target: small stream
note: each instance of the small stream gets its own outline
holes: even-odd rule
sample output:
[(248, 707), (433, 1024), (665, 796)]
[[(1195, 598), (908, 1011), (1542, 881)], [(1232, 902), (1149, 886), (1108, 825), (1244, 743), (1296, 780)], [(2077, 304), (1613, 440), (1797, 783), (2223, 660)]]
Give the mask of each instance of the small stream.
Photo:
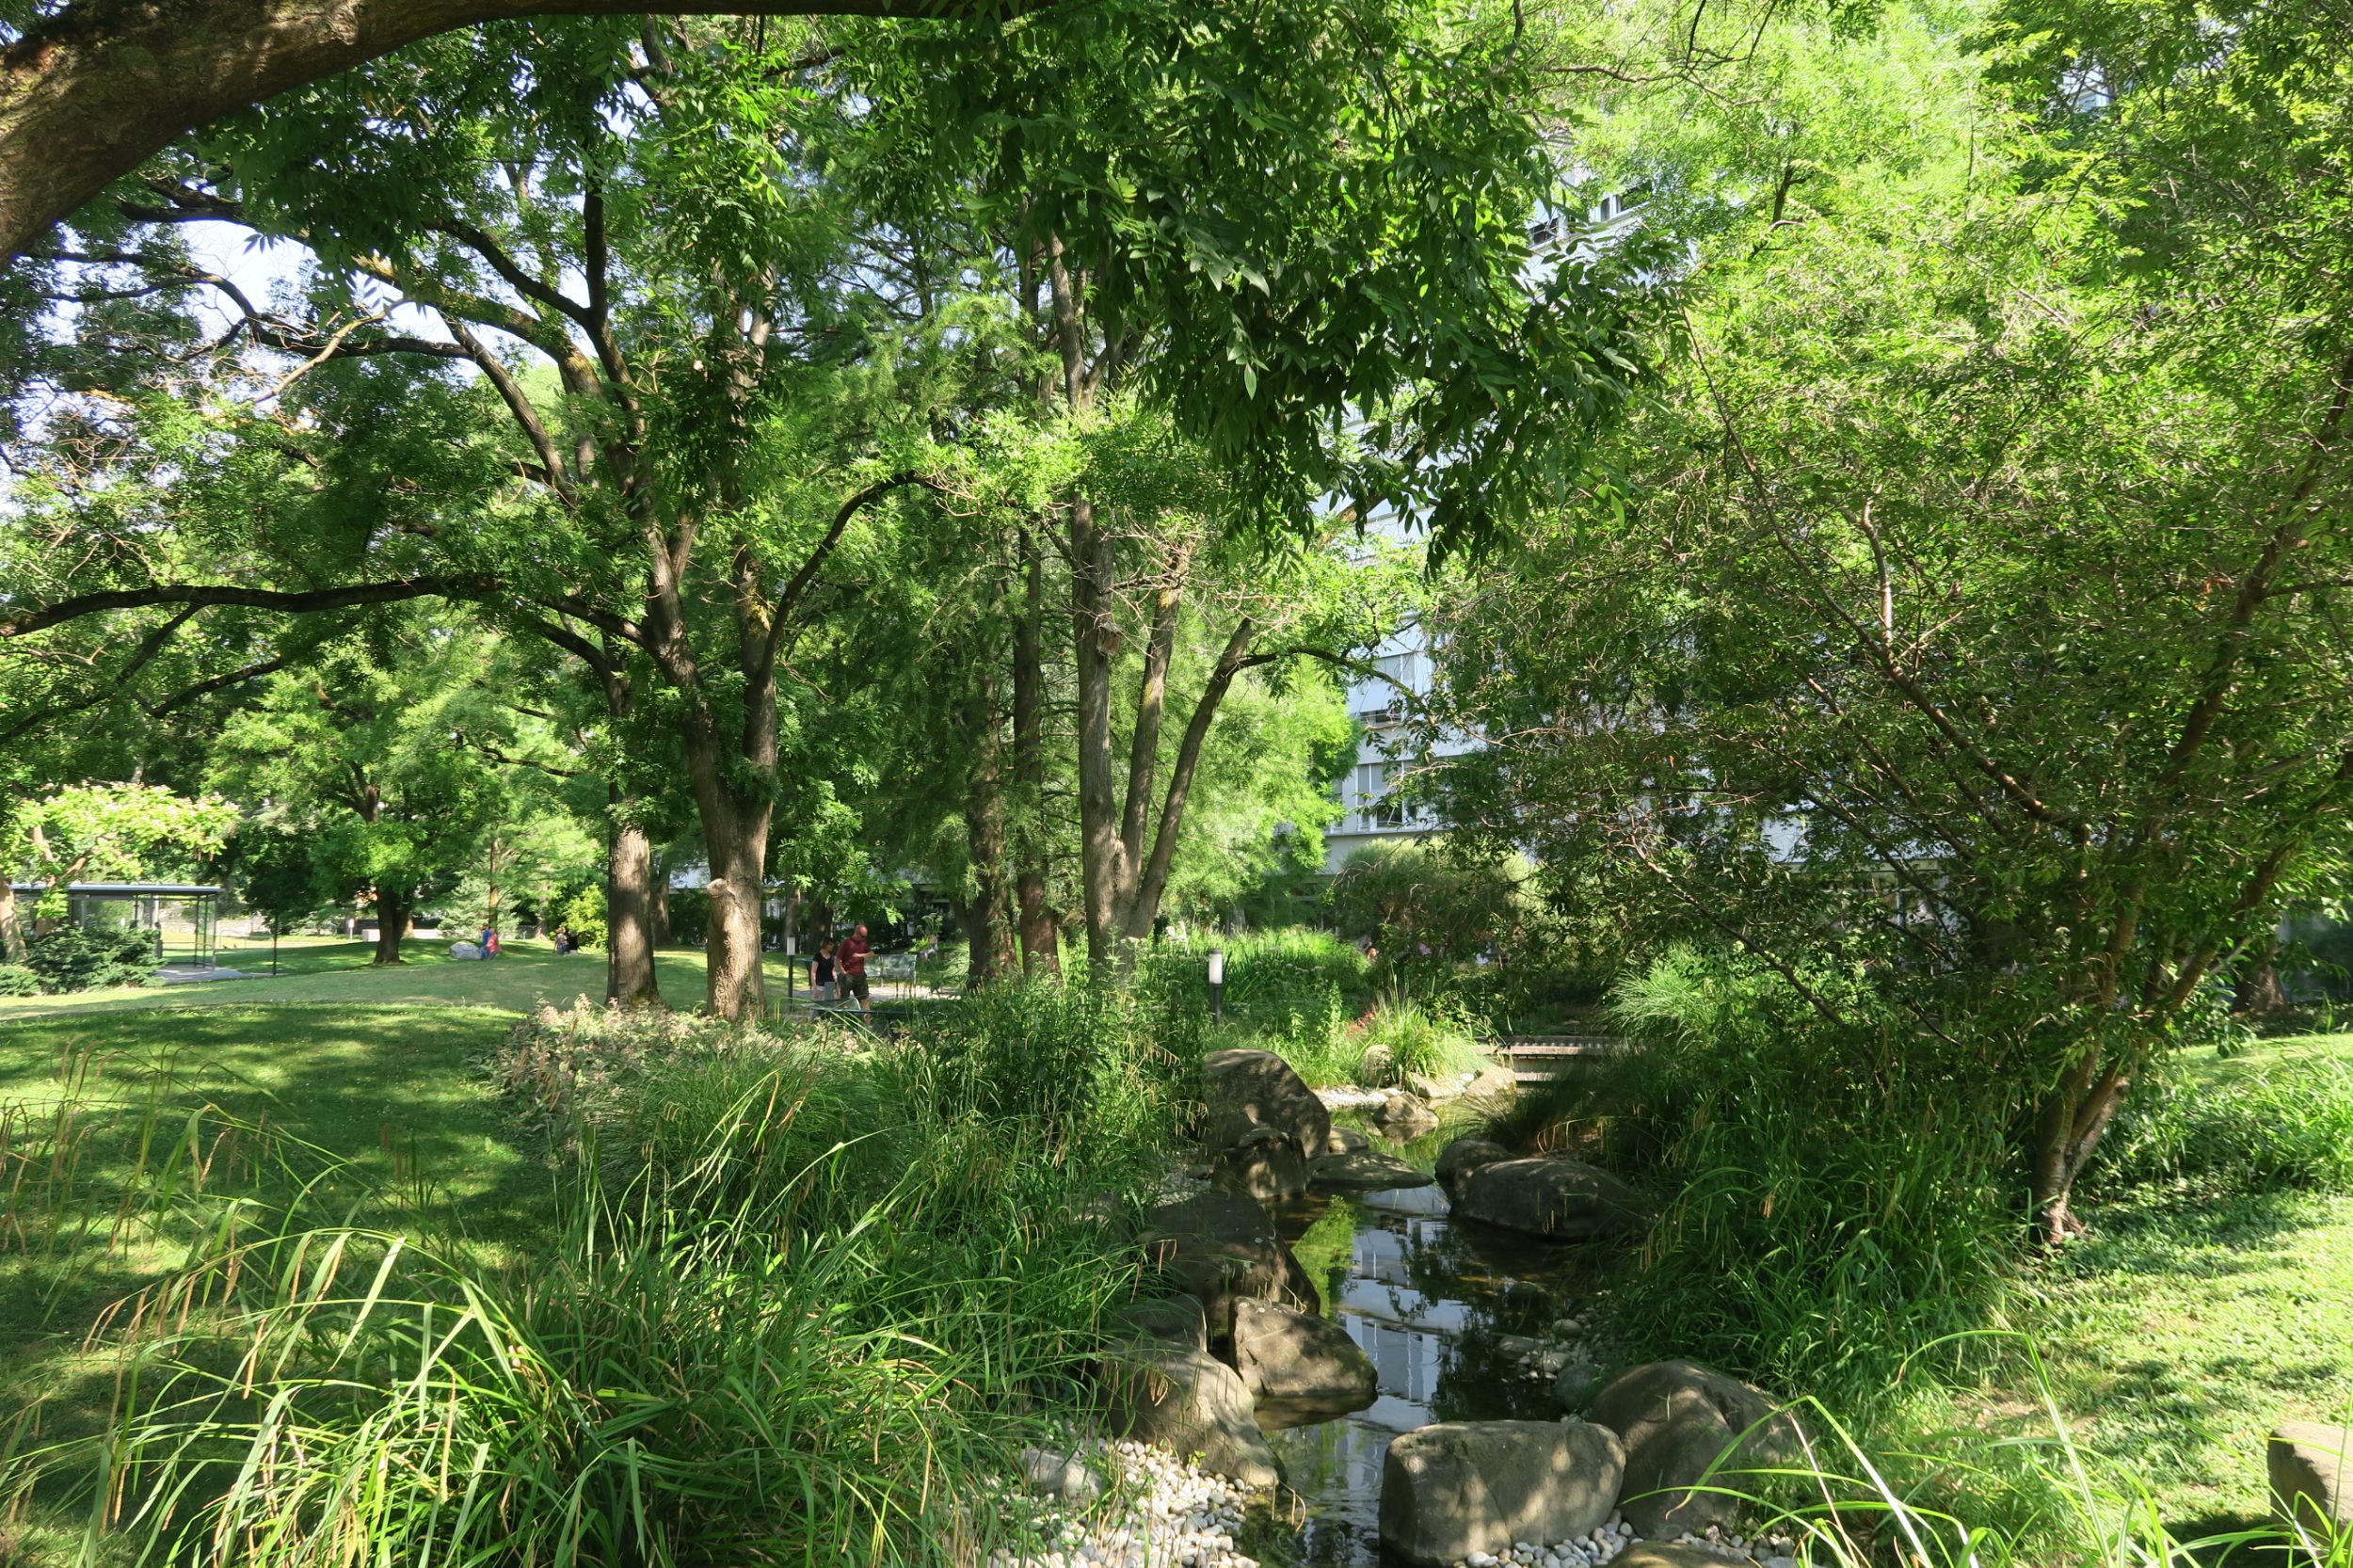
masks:
[[(1592, 1288), (1600, 1264), (1585, 1248), (1523, 1240), (1485, 1226), (1449, 1222), (1444, 1189), (1434, 1186), (1292, 1200), (1274, 1210), (1278, 1225), (1322, 1294), (1326, 1308), (1372, 1359), (1378, 1372), (1378, 1397), (1369, 1407), (1341, 1415), (1259, 1405), (1258, 1416), (1295, 1496), (1283, 1540), (1265, 1560), (1324, 1568), (1385, 1564), (1376, 1528), (1380, 1480), (1386, 1446), (1396, 1434), (1436, 1421), (1559, 1417), (1548, 1378), (1532, 1378), (1520, 1367), (1521, 1346), (1500, 1341), (1539, 1335), (1553, 1319), (1571, 1312)], [(1426, 1170), (1460, 1128), (1445, 1128), (1408, 1144), (1374, 1144)]]

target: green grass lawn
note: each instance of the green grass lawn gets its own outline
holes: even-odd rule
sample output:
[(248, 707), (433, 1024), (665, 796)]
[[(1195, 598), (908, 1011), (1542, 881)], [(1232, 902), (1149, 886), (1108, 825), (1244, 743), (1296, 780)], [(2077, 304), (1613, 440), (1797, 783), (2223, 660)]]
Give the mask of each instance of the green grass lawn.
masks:
[[(20, 1442), (53, 1442), (95, 1430), (113, 1398), (116, 1360), (87, 1349), (86, 1336), (106, 1309), (179, 1269), (200, 1224), (216, 1224), (229, 1199), (253, 1202), (252, 1224), (269, 1225), (307, 1185), (301, 1221), (390, 1229), (433, 1247), (527, 1264), (548, 1210), (550, 1173), (489, 1093), (477, 1064), (527, 1008), (602, 993), (601, 953), (557, 955), (544, 943), (517, 942), (493, 963), (451, 963), (442, 941), (407, 943), (403, 966), (374, 968), (368, 942), (291, 939), (280, 944), (279, 977), (0, 1001), (0, 1427), (32, 1411)], [(660, 956), (663, 988), (680, 1006), (701, 999), (703, 955), (683, 949)], [(126, 1216), (161, 1187), (173, 1191), (181, 1218), (159, 1231)], [(37, 1558), (63, 1548), (54, 1522), (24, 1543)], [(224, 966), (255, 967), (253, 952), (223, 952)], [(189, 1170), (206, 1165), (200, 1192)]]
[[(2091, 1233), (2046, 1273), (2041, 1338), (2062, 1410), (2089, 1445), (2146, 1480), (2173, 1522), (2258, 1517), (2267, 1505), (2264, 1445), (2273, 1424), (2291, 1417), (2353, 1424), (2353, 1198), (2286, 1194), (2218, 1198), (2156, 1191), (2090, 1211)], [(2267, 1042), (2225, 1059), (2201, 1050), (2185, 1065), (2209, 1084), (2270, 1072), (2299, 1058), (2332, 1056), (2353, 1064), (2353, 1034)]]
[[(111, 1011), (295, 1004), (375, 1005), (475, 1005), (520, 1013), (547, 1000), (566, 1005), (578, 995), (599, 1000), (603, 994), (605, 957), (600, 951), (557, 955), (548, 943), (520, 940), (506, 944), (500, 958), (486, 962), (451, 962), (444, 940), (404, 942), (401, 966), (375, 968), (373, 942), (291, 937), (280, 944), (280, 975), (159, 987), (126, 987), (72, 995), (0, 999), (0, 1038), (20, 1019), (88, 1015)], [(700, 1002), (704, 987), (704, 956), (698, 949), (673, 949), (657, 955), (657, 974), (665, 998), (681, 1008)], [(265, 942), (220, 952), (221, 965), (249, 971), (268, 968), (268, 946)], [(780, 956), (767, 961), (769, 983), (781, 995), (787, 969)]]

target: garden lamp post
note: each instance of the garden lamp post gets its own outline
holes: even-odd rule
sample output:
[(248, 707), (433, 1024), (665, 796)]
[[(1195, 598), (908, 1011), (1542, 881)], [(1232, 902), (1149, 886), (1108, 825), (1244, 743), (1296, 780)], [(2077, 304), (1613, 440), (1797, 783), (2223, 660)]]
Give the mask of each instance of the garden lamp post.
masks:
[(1212, 948), (1208, 954), (1208, 979), (1213, 1022), (1222, 1023), (1222, 998), (1224, 983), (1225, 955), (1221, 948)]

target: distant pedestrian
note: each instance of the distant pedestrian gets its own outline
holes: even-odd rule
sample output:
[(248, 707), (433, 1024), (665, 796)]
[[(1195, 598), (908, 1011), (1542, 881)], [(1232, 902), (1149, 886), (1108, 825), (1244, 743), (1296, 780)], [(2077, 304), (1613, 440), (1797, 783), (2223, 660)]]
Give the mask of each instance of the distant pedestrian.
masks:
[(862, 1014), (871, 1016), (870, 988), (866, 970), (867, 960), (872, 952), (868, 937), (868, 927), (862, 923), (856, 927), (851, 936), (840, 943), (839, 960), (843, 984), (858, 1002)]
[(500, 951), (500, 938), (495, 927), (486, 928), (484, 946), (484, 955), (486, 959), (498, 957)]
[(811, 992), (813, 1003), (825, 1004), (835, 1001), (837, 991), (835, 944), (830, 938), (820, 941), (811, 965)]

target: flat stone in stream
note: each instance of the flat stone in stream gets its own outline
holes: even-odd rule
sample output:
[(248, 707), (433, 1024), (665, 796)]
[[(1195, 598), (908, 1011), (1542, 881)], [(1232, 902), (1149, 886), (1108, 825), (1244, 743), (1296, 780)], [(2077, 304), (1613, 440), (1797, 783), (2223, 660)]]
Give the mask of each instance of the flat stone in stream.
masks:
[(1558, 1240), (1574, 1240), (1612, 1234), (1629, 1226), (1641, 1210), (1640, 1196), (1615, 1176), (1581, 1161), (1558, 1156), (1511, 1160), (1479, 1165), (1461, 1176), (1452, 1192), (1455, 1214), (1480, 1223)]
[(1431, 1568), (1462, 1561), (1476, 1553), (1508, 1552), (1516, 1542), (1558, 1542), (1587, 1535), (1608, 1520), (1617, 1497), (1624, 1469), (1624, 1451), (1614, 1432), (1581, 1422), (1492, 1421), (1438, 1423), (1403, 1433), (1391, 1442), (1384, 1464), (1378, 1526), (1384, 1545), (1408, 1560)]
[(1499, 1144), (1472, 1135), (1451, 1141), (1437, 1158), (1434, 1169), (1435, 1178), (1452, 1195), (1470, 1173), (1482, 1166), (1500, 1162), (1513, 1158), (1511, 1151)]
[(1433, 1184), (1433, 1176), (1393, 1156), (1368, 1149), (1329, 1154), (1310, 1162), (1305, 1170), (1311, 1189), (1329, 1191), (1381, 1191), (1416, 1188)]
[(1337, 1323), (1276, 1304), (1245, 1299), (1234, 1304), (1233, 1363), (1254, 1398), (1322, 1407), (1335, 1414), (1364, 1407), (1376, 1398), (1378, 1376), (1372, 1360)]
[(1211, 1190), (1160, 1204), (1153, 1211), (1144, 1247), (1147, 1259), (1159, 1267), (1170, 1283), (1201, 1303), (1212, 1338), (1230, 1333), (1236, 1299), (1266, 1300), (1313, 1310), (1319, 1305), (1315, 1286), (1278, 1234), (1271, 1217), (1258, 1203), (1241, 1194)]

